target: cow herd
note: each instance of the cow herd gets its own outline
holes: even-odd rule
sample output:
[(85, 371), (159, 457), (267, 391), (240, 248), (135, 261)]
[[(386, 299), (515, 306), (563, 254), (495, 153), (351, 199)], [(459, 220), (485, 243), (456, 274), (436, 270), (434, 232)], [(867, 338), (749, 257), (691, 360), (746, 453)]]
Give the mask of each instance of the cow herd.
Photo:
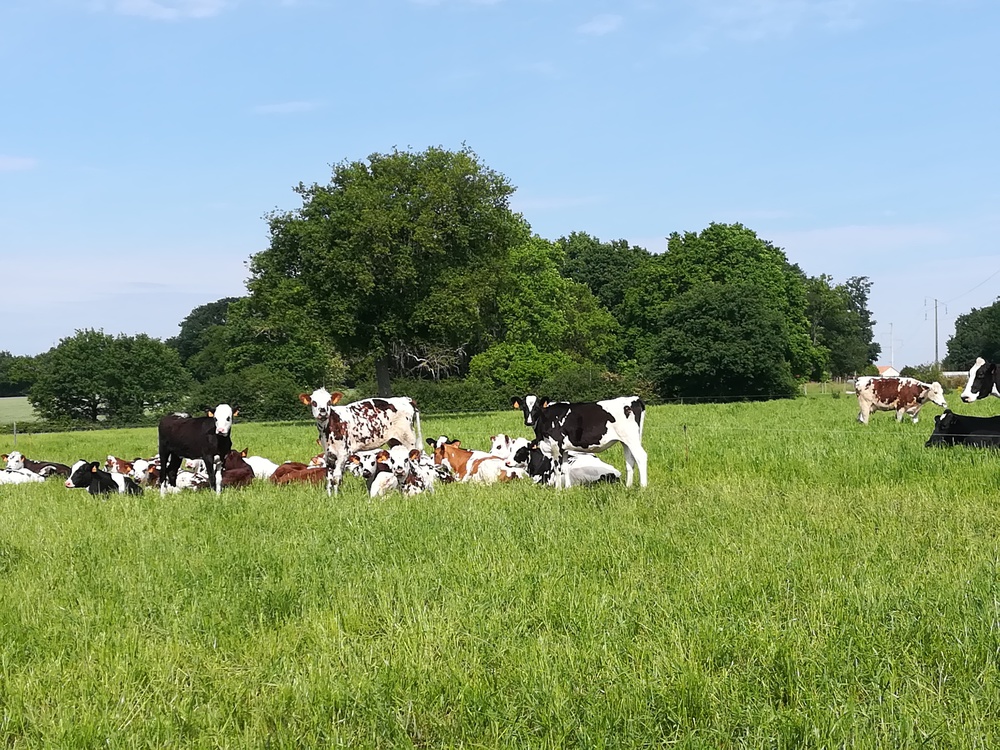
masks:
[[(459, 439), (444, 436), (422, 439), (419, 408), (410, 397), (370, 398), (341, 405), (343, 394), (321, 388), (298, 398), (312, 411), (322, 451), (307, 464), (288, 461), (282, 464), (233, 449), (231, 431), (238, 410), (222, 403), (201, 418), (179, 413), (165, 415), (158, 424), (158, 454), (126, 461), (110, 454), (104, 463), (82, 459), (72, 465), (29, 459), (17, 451), (1, 456), (7, 466), (0, 471), (0, 484), (31, 484), (59, 475), (67, 488), (85, 488), (92, 494), (139, 494), (148, 486), (158, 487), (161, 495), (188, 489), (211, 489), (218, 493), (225, 487), (244, 487), (259, 479), (278, 485), (301, 483), (324, 485), (329, 496), (338, 494), (345, 473), (363, 479), (371, 498), (395, 492), (411, 495), (433, 490), (437, 483), (460, 482), (496, 483), (527, 479), (558, 488), (620, 480), (621, 472), (595, 456), (618, 443), (624, 448), (627, 486), (632, 486), (636, 472), (641, 487), (648, 485), (648, 457), (642, 443), (646, 406), (637, 395), (594, 402), (563, 402), (533, 395), (511, 397), (511, 406), (522, 412), (524, 424), (534, 432), (533, 438), (492, 435), (490, 451), (468, 450)], [(1000, 418), (954, 414), (948, 407), (941, 385), (903, 377), (861, 377), (855, 384), (860, 422), (867, 424), (872, 411), (895, 411), (898, 422), (908, 415), (915, 424), (925, 402), (943, 407), (926, 446), (957, 445), (1000, 447)], [(971, 369), (960, 400), (968, 404), (992, 395), (1000, 397), (998, 366), (979, 357)]]
[(620, 480), (621, 472), (594, 456), (619, 442), (623, 445), (626, 461), (626, 484), (631, 486), (636, 468), (641, 486), (647, 486), (647, 455), (641, 444), (645, 405), (637, 396), (585, 403), (555, 402), (531, 395), (511, 399), (512, 407), (523, 410), (524, 424), (534, 430), (534, 439), (493, 435), (490, 451), (467, 450), (459, 440), (445, 436), (422, 439), (419, 408), (411, 398), (369, 398), (342, 405), (343, 394), (321, 388), (298, 398), (313, 414), (322, 451), (307, 464), (292, 462), (280, 464), (233, 449), (231, 430), (239, 410), (222, 403), (201, 418), (179, 413), (165, 415), (158, 424), (158, 454), (128, 461), (110, 454), (104, 464), (82, 459), (71, 467), (53, 462), (31, 461), (18, 452), (2, 456), (8, 465), (0, 473), (0, 485), (39, 482), (54, 474), (64, 477), (67, 488), (85, 488), (92, 494), (139, 494), (145, 486), (158, 486), (161, 495), (188, 489), (210, 489), (218, 493), (227, 487), (241, 487), (261, 479), (277, 485), (300, 483), (325, 484), (328, 496), (338, 494), (345, 473), (362, 478), (371, 498), (397, 491), (407, 496), (433, 490), (441, 482), (495, 483), (527, 479), (558, 488)]
[[(942, 407), (944, 412), (936, 416), (933, 432), (925, 444), (927, 447), (963, 445), (978, 447), (1000, 447), (1000, 417), (984, 417), (956, 414), (948, 408), (941, 384), (937, 382), (928, 384), (912, 378), (898, 377), (862, 377), (857, 380), (855, 388), (859, 406), (859, 421), (866, 425), (871, 412), (877, 410), (895, 411), (898, 422), (908, 414), (914, 424), (924, 403), (930, 402)], [(997, 365), (979, 357), (970, 370), (966, 385), (960, 396), (962, 402), (968, 404), (989, 396), (1000, 396), (1000, 377), (997, 372)]]

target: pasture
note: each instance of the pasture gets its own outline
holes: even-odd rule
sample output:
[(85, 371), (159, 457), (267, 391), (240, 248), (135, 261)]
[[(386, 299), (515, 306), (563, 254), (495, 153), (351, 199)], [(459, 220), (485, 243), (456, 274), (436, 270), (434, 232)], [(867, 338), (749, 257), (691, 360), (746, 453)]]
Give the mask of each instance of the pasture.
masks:
[(8, 425), (13, 422), (29, 421), (38, 418), (26, 397), (21, 396), (19, 397), (8, 397), (0, 398), (0, 425)]
[[(856, 423), (856, 399), (826, 395), (753, 405), (664, 405), (648, 410), (644, 442), (650, 456), (650, 488), (576, 488), (560, 492), (527, 484), (443, 486), (431, 495), (369, 501), (359, 480), (347, 479), (337, 499), (314, 487), (257, 486), (242, 491), (96, 499), (55, 482), (0, 488), (0, 743), (8, 747), (651, 747), (726, 748), (841, 747), (995, 747), (1000, 739), (1000, 470), (1000, 456), (988, 450), (923, 448), (939, 408), (927, 405), (917, 426), (877, 412), (867, 428)], [(155, 429), (19, 436), (18, 449), (30, 457), (64, 461), (153, 454)], [(233, 446), (280, 461), (306, 459), (316, 452), (314, 426), (235, 424)], [(527, 435), (514, 411), (423, 420), (424, 437), (446, 434), (479, 449), (496, 432)], [(964, 407), (952, 393), (948, 401), (961, 413), (996, 414), (1000, 398)], [(621, 448), (603, 454), (623, 470)], [(0, 453), (11, 451), (10, 436), (0, 436)]]

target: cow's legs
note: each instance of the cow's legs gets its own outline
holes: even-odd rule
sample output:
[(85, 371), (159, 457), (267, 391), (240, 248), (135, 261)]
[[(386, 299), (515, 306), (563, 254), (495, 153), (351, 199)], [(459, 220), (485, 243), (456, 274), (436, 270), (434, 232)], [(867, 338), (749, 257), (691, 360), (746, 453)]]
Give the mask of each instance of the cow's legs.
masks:
[(176, 488), (177, 482), (177, 474), (183, 459), (178, 453), (168, 453), (165, 462), (161, 457), (161, 496), (164, 496), (170, 488)]
[[(209, 486), (215, 491), (217, 495), (221, 493), (221, 481), (217, 481), (215, 470), (214, 454), (205, 454), (201, 457), (205, 464), (208, 475)], [(219, 457), (221, 466), (222, 457)]]
[(327, 491), (328, 497), (336, 494), (339, 495), (339, 485), (342, 479), (343, 473), (343, 468), (346, 461), (346, 452), (343, 459), (338, 455), (334, 457), (332, 461), (329, 453), (326, 454), (327, 470)]
[(647, 479), (648, 455), (641, 445), (630, 446), (622, 442), (626, 463), (626, 486), (631, 486), (633, 479), (633, 469), (638, 468), (640, 487), (647, 487)]

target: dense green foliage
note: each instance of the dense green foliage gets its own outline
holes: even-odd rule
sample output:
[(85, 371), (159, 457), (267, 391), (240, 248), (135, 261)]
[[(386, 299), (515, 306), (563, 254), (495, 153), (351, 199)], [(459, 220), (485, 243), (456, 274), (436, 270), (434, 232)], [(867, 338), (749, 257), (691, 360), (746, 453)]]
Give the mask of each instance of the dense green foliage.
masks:
[[(452, 485), (427, 496), (369, 501), (353, 479), (334, 502), (321, 489), (256, 486), (241, 492), (96, 499), (53, 483), (0, 490), (0, 696), (0, 740), (8, 747), (457, 747), (990, 748), (1000, 739), (997, 637), (1000, 515), (991, 494), (998, 456), (992, 451), (923, 448), (936, 407), (928, 405), (917, 427), (881, 413), (866, 427), (857, 424), (855, 399), (827, 396), (788, 402), (654, 406), (645, 420), (651, 486), (644, 491), (613, 487), (556, 492), (527, 484), (487, 487)], [(143, 430), (21, 437), (20, 450), (53, 459), (147, 454), (155, 447), (155, 431)], [(312, 425), (236, 424), (235, 444), (278, 460), (307, 458), (315, 448)], [(424, 434), (447, 434), (482, 449), (494, 433), (527, 434), (516, 411), (424, 421)], [(621, 468), (621, 450), (611, 449), (605, 458)], [(1000, 407), (993, 398), (976, 413)]]
[(975, 308), (969, 312), (956, 318), (954, 335), (947, 341), (947, 354), (942, 364), (946, 369), (961, 370), (968, 370), (979, 356), (991, 362), (1000, 361), (1000, 300), (991, 305), (983, 308)]
[(137, 424), (147, 417), (179, 403), (190, 388), (190, 376), (183, 367), (176, 351), (157, 339), (142, 334), (135, 336), (114, 336), (87, 328), (61, 340), (58, 345), (39, 357), (38, 376), (29, 393), (29, 402), (43, 418), (54, 421), (73, 421), (96, 422), (99, 418), (121, 424)]
[[(838, 284), (829, 276), (808, 277), (777, 247), (744, 225), (714, 223), (699, 232), (672, 233), (664, 253), (655, 254), (621, 240), (605, 241), (577, 231), (553, 242), (533, 234), (527, 222), (509, 207), (514, 187), (466, 146), (456, 152), (434, 147), (418, 152), (396, 150), (334, 165), (329, 184), (297, 185), (301, 207), (268, 215), (269, 247), (251, 258), (247, 297), (223, 298), (194, 308), (166, 344), (179, 355), (152, 367), (154, 340), (115, 343), (127, 365), (107, 355), (108, 346), (61, 344), (62, 352), (21, 361), (0, 352), (0, 394), (30, 391), (47, 418), (137, 420), (182, 394), (193, 409), (224, 400), (241, 405), (247, 418), (287, 419), (297, 407), (289, 395), (323, 386), (371, 395), (393, 393), (393, 379), (435, 407), (454, 401), (456, 409), (493, 408), (514, 393), (533, 391), (578, 400), (628, 391), (655, 400), (689, 397), (712, 399), (786, 397), (806, 378), (821, 380), (866, 371), (879, 353), (867, 300), (872, 284), (863, 276)], [(747, 294), (740, 300), (723, 299), (734, 291)]]

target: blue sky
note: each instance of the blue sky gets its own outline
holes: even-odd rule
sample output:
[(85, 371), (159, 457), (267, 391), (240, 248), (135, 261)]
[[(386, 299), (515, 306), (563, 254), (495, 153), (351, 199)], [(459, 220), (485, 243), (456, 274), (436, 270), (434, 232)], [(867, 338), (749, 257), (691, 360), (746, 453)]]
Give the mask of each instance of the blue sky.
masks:
[(699, 231), (712, 222), (741, 222), (780, 247), (810, 275), (869, 276), (883, 363), (918, 364), (934, 359), (934, 299), (938, 300), (939, 355), (943, 357), (956, 317), (1000, 297), (1000, 86), (1000, 3), (990, 0), (334, 0), (3, 0), (0, 4), (0, 284), (1, 348), (23, 355), (45, 351), (79, 328), (169, 337), (193, 306), (244, 292), (245, 260), (268, 245), (266, 213), (300, 206), (293, 185), (329, 181), (332, 164), (399, 149), (468, 146), (517, 188), (512, 202), (539, 235), (553, 240), (576, 230), (661, 251), (670, 232)]

